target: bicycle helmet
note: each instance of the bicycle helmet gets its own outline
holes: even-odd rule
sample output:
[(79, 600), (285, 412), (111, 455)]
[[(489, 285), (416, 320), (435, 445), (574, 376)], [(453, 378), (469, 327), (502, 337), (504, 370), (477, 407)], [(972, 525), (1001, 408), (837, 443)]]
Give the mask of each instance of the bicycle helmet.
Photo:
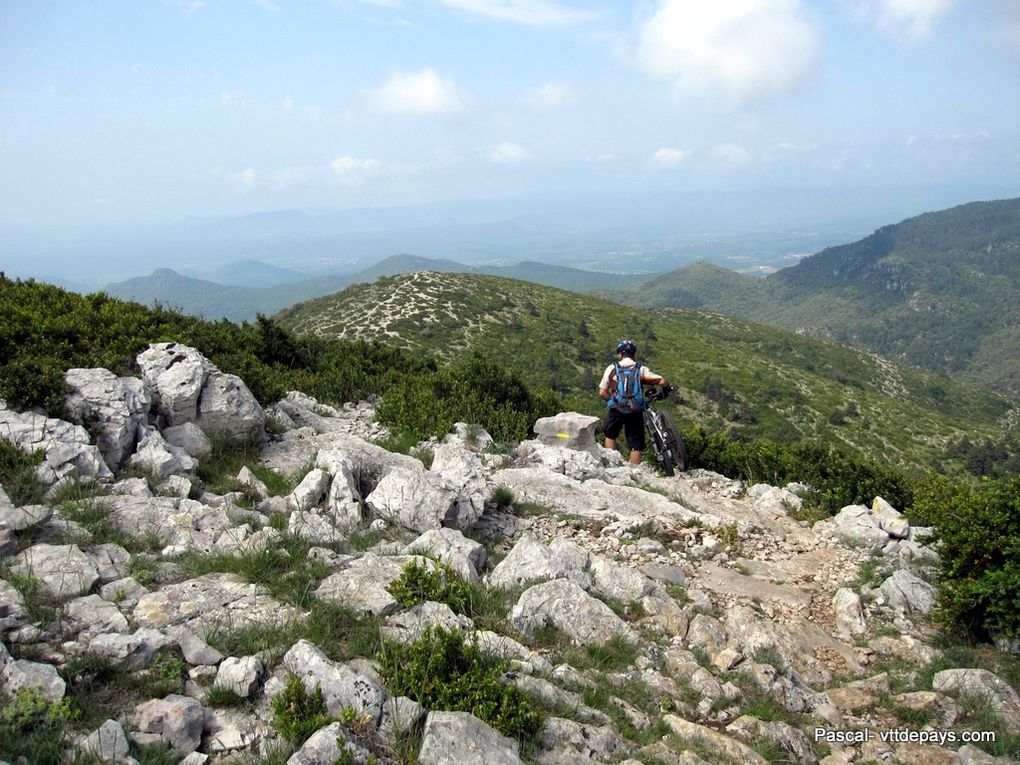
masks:
[(636, 353), (637, 350), (636, 345), (632, 340), (626, 339), (620, 341), (616, 347), (616, 353), (633, 357)]

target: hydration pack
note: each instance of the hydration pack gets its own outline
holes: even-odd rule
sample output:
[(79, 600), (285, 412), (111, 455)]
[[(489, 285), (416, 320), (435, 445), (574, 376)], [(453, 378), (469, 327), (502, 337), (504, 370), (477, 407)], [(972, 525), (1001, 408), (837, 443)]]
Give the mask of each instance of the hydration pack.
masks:
[(627, 414), (640, 412), (645, 409), (646, 401), (642, 393), (640, 364), (636, 363), (632, 366), (623, 367), (618, 363), (614, 364), (616, 379), (616, 393), (606, 404), (619, 412)]

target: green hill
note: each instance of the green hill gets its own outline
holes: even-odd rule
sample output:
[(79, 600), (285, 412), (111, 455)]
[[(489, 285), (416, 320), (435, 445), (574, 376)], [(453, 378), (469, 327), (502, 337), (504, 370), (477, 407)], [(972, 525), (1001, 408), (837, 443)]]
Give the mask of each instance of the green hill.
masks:
[(949, 464), (947, 449), (967, 435), (972, 441), (1001, 438), (1000, 424), (1010, 407), (1001, 397), (972, 390), (942, 377), (902, 367), (863, 351), (728, 317), (687, 310), (641, 310), (594, 297), (529, 283), (484, 275), (422, 272), (387, 278), (305, 303), (275, 317), (290, 331), (347, 339), (380, 339), (408, 349), (435, 352), (448, 360), (474, 349), (517, 370), (528, 383), (555, 389), (578, 411), (602, 412), (594, 388), (618, 338), (631, 335), (638, 343), (641, 357), (680, 387), (682, 400), (678, 413), (687, 426), (698, 424), (747, 436), (761, 435), (784, 441), (815, 439), (841, 444), (883, 463), (904, 466)]
[(922, 215), (882, 228), (858, 242), (830, 248), (761, 280), (745, 277), (703, 264), (679, 269), (640, 286), (612, 295), (617, 300), (641, 307), (696, 307), (728, 313), (873, 350), (882, 355), (1020, 399), (1020, 199), (978, 202)]

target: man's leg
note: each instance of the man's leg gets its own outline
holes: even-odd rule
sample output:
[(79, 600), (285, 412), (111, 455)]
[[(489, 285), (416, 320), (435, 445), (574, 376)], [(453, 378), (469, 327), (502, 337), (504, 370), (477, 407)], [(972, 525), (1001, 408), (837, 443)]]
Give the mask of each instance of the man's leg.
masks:
[(604, 443), (605, 448), (612, 450), (616, 449), (617, 444), (616, 443), (616, 439), (605, 438)]
[(636, 465), (641, 463), (642, 457), (642, 452), (638, 450), (631, 450), (629, 460), (631, 464)]

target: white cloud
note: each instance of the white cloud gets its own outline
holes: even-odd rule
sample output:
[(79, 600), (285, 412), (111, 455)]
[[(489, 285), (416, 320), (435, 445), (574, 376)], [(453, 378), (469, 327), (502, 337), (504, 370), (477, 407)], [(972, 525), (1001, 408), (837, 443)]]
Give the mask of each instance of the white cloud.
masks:
[(649, 159), (649, 165), (655, 169), (668, 170), (678, 168), (690, 155), (691, 151), (664, 147), (657, 150)]
[(243, 105), (245, 100), (243, 92), (238, 90), (225, 90), (220, 92), (219, 101), (220, 105), (226, 107), (239, 106)]
[(524, 99), (526, 104), (536, 109), (544, 110), (553, 109), (568, 105), (576, 99), (572, 86), (568, 82), (552, 81), (546, 83), (539, 87), (526, 93)]
[(711, 3), (700, 0), (659, 0), (657, 11), (640, 25), (638, 42), (633, 57), (635, 64), (649, 75), (672, 82), (680, 90), (721, 94), (732, 103), (740, 104), (781, 94), (792, 89), (811, 73), (819, 53), (819, 32), (799, 0), (734, 0)]
[(896, 34), (902, 34), (910, 38), (921, 38), (930, 34), (933, 25), (938, 18), (947, 13), (959, 0), (857, 0), (857, 9), (866, 17), (872, 20), (884, 31)]
[(257, 184), (257, 176), (256, 171), (252, 168), (247, 168), (230, 176), (231, 181), (235, 183), (242, 192), (248, 192), (255, 188)]
[(288, 96), (283, 99), (282, 106), (283, 110), (288, 112), (293, 110), (295, 104), (293, 100)]
[(713, 154), (731, 164), (740, 167), (748, 165), (753, 159), (752, 154), (747, 150), (737, 145), (731, 144), (723, 144), (718, 146), (713, 150)]
[(439, 0), (443, 5), (456, 8), (476, 14), (503, 21), (508, 21), (538, 27), (561, 27), (596, 19), (601, 15), (593, 11), (570, 8), (547, 0)]
[(279, 169), (269, 174), (264, 185), (273, 190), (280, 190), (308, 184), (309, 182), (321, 177), (324, 173), (324, 169), (320, 166), (293, 166)]
[(511, 142), (504, 141), (490, 151), (488, 156), (491, 162), (502, 164), (517, 164), (531, 159), (532, 155), (530, 151), (519, 144)]
[(416, 73), (395, 73), (380, 87), (368, 93), (369, 104), (374, 110), (385, 114), (446, 115), (461, 111), (465, 108), (466, 98), (451, 78), (441, 76), (430, 67)]

